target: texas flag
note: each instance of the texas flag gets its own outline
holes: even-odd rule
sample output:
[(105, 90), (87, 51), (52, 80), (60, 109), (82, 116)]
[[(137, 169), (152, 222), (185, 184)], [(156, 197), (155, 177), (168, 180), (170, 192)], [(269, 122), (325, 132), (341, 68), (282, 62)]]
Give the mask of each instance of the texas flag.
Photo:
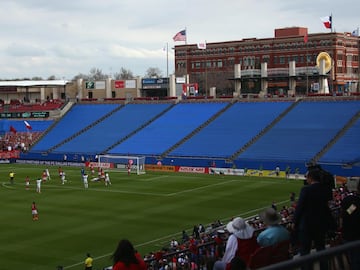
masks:
[(206, 50), (206, 42), (201, 42), (197, 43), (197, 48), (201, 50)]
[(32, 128), (30, 124), (26, 121), (24, 121), (24, 123), (25, 125), (28, 130), (32, 130)]
[(325, 27), (325, 28), (330, 29), (332, 28), (332, 16), (324, 16), (326, 17), (322, 17), (320, 18), (323, 23)]

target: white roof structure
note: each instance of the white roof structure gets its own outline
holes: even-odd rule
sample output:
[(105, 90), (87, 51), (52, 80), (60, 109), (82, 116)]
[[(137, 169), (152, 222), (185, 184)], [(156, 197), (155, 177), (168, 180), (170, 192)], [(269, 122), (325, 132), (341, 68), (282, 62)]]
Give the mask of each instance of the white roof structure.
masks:
[(30, 87), (49, 86), (64, 86), (70, 81), (64, 80), (43, 80), (39, 81), (35, 80), (22, 80), (17, 81), (0, 81), (0, 87), (3, 86), (7, 86), (26, 87)]

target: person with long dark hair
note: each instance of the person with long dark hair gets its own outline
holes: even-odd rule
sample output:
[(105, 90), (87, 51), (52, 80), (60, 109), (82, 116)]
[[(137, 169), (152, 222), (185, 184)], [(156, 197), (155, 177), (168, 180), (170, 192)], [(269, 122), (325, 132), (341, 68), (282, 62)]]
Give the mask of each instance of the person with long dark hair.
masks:
[(122, 239), (118, 244), (118, 245), (112, 256), (113, 264), (113, 270), (146, 270), (147, 268), (145, 263), (141, 256), (134, 248), (132, 244), (129, 240), (125, 239)]

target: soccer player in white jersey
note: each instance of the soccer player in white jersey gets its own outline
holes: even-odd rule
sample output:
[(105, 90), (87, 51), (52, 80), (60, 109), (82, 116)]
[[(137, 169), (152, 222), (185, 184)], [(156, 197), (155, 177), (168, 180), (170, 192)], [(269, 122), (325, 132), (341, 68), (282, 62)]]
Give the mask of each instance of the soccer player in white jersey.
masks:
[(105, 186), (111, 185), (111, 183), (110, 178), (108, 173), (106, 173), (105, 176)]
[(83, 181), (85, 189), (89, 188), (88, 187), (88, 174), (86, 173), (84, 173), (82, 177), (83, 177)]
[(61, 176), (61, 181), (63, 185), (64, 185), (67, 180), (66, 179), (66, 175), (64, 171), (63, 172), (62, 170), (61, 174), (60, 178)]
[(41, 187), (42, 179), (40, 178), (39, 177), (36, 181), (36, 191), (37, 193), (41, 193)]

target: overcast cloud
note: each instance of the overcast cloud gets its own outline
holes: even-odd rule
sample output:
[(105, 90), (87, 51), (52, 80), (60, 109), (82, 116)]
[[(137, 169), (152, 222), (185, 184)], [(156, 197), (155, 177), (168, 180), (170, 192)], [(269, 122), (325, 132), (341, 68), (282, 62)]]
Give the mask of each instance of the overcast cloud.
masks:
[(336, 32), (351, 32), (360, 26), (359, 12), (360, 4), (359, 0), (330, 1), (290, 0), (225, 0), (219, 1), (191, 0), (174, 0), (170, 1), (160, 0), (147, 1), (133, 0), (66, 0), (62, 1), (46, 0), (1, 0), (0, 17), (0, 79), (30, 78), (37, 76), (45, 79), (53, 75), (57, 78), (71, 79), (80, 73), (88, 74), (91, 68), (100, 68), (104, 74), (115, 74), (123, 67), (130, 70), (136, 75), (143, 76), (149, 67), (159, 68), (165, 76), (167, 72), (167, 53), (163, 49), (168, 43), (169, 73), (174, 72), (174, 59), (172, 47), (184, 42), (173, 42), (172, 37), (178, 32), (186, 27), (188, 44), (195, 44), (199, 42), (220, 42), (254, 37), (261, 38), (269, 38), (274, 36), (274, 29), (294, 26), (307, 27), (310, 33), (328, 32), (320, 21), (320, 17), (333, 15), (333, 25)]

